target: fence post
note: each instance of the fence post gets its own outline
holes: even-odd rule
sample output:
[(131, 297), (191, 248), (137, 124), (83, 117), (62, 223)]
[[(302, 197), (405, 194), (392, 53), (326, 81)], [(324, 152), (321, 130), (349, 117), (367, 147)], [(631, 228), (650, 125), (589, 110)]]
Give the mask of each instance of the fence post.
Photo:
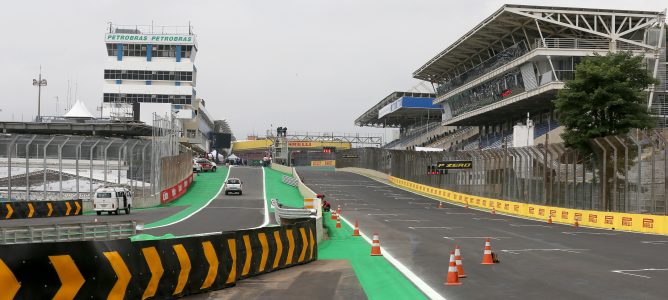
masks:
[[(82, 145), (85, 140), (85, 137), (83, 137), (77, 146), (76, 151), (76, 160), (75, 164), (76, 170), (75, 169), (76, 179), (76, 198), (80, 200), (80, 188), (79, 163), (81, 156)], [(92, 197), (91, 199), (88, 200), (92, 200)]]
[(89, 199), (92, 201), (94, 198), (94, 192), (92, 188), (93, 180), (93, 156), (94, 148), (99, 144), (100, 140), (98, 140), (91, 146), (90, 150), (89, 165)]
[(71, 137), (67, 137), (63, 143), (58, 145), (58, 152), (59, 172), (59, 189), (58, 200), (63, 200), (62, 193), (62, 181), (63, 183), (62, 176), (63, 173), (62, 168), (62, 149), (67, 142), (71, 139)]
[(12, 201), (12, 181), (11, 183), (12, 174), (11, 170), (12, 162), (11, 157), (12, 159), (12, 149), (15, 143), (19, 137), (20, 136), (16, 135), (7, 146), (8, 158), (8, 178), (7, 176), (8, 182), (8, 201)]
[(624, 149), (624, 175), (625, 181), (624, 179), (625, 184), (624, 189), (624, 212), (628, 212), (630, 211), (629, 190), (629, 181), (628, 174), (629, 166), (628, 162), (629, 158), (628, 153), (628, 148), (625, 143), (624, 141), (617, 136), (614, 136), (614, 137)]
[(30, 146), (35, 139), (37, 135), (33, 135), (30, 140), (26, 143), (25, 149), (26, 169), (26, 175), (25, 173), (26, 181), (26, 201), (30, 201), (30, 186), (29, 182), (30, 170), (30, 165), (29, 161), (30, 155)]
[(127, 153), (127, 143), (130, 141), (126, 140), (125, 140), (121, 146), (119, 147), (118, 152), (117, 163), (118, 161), (117, 178), (117, 184), (121, 184), (121, 155), (124, 149)]
[(44, 145), (43, 150), (43, 195), (44, 199), (42, 200), (47, 200), (47, 149), (49, 145), (55, 138), (56, 137), (51, 137), (48, 142)]
[(602, 198), (603, 210), (608, 211), (607, 198), (607, 164), (606, 166), (607, 160), (607, 153), (606, 148), (602, 146), (598, 140), (594, 139), (594, 143), (600, 148), (602, 149), (603, 153), (602, 158), (601, 156), (602, 164), (601, 174), (602, 190), (602, 194), (601, 192)]
[[(640, 213), (641, 210), (640, 205), (640, 199), (642, 173), (642, 146), (639, 141), (638, 137), (634, 138), (629, 132), (628, 138), (635, 144), (637, 148), (637, 152), (636, 156), (638, 163), (638, 176), (636, 186), (636, 213)], [(640, 131), (636, 129), (636, 135), (638, 135)]]

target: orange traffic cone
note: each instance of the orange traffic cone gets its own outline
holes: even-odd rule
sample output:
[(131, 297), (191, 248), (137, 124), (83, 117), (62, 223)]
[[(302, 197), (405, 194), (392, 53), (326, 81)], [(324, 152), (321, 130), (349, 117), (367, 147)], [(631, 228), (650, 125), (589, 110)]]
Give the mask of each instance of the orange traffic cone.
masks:
[(494, 206), (491, 212), (492, 214), (496, 214), (496, 211)]
[(469, 208), (469, 204), (467, 200), (465, 207), (465, 208)]
[(337, 215), (340, 215), (341, 213), (341, 209), (339, 204), (337, 210)]
[(371, 256), (382, 256), (380, 246), (379, 238), (377, 233), (374, 233), (373, 237), (372, 242)]
[(331, 215), (331, 220), (335, 220), (337, 219), (337, 215), (336, 211), (332, 210)]
[(547, 223), (549, 224), (553, 224), (552, 217), (551, 213), (548, 217)]
[(336, 226), (336, 228), (341, 228), (340, 215), (337, 215)]
[(444, 208), (443, 203), (444, 202), (440, 201), (439, 202), (438, 208), (440, 209)]
[(579, 227), (579, 222), (578, 218), (575, 218), (575, 221), (573, 225), (576, 229), (577, 228)]
[(459, 246), (456, 246), (454, 253), (455, 253), (455, 258), (458, 276), (460, 278), (465, 278), (466, 276), (463, 268), (461, 254)]
[(450, 256), (448, 272), (446, 279), (445, 285), (461, 285), (461, 283), (459, 279), (457, 268), (455, 260), (455, 252), (451, 250)]
[(354, 231), (352, 236), (360, 236), (359, 229), (358, 221), (356, 219), (355, 224), (355, 226)]
[(494, 264), (493, 258), (492, 255), (490, 239), (488, 238), (487, 237), (485, 245), (484, 250), (483, 260), (481, 264)]

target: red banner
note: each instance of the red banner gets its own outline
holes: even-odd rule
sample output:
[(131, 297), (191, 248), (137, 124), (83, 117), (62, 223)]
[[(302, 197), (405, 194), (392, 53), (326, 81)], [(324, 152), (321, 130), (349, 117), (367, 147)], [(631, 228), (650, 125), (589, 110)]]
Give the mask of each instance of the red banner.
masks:
[(160, 196), (161, 194), (161, 204), (169, 203), (177, 199), (185, 193), (191, 185), (193, 180), (193, 173), (192, 173), (177, 184), (161, 191)]

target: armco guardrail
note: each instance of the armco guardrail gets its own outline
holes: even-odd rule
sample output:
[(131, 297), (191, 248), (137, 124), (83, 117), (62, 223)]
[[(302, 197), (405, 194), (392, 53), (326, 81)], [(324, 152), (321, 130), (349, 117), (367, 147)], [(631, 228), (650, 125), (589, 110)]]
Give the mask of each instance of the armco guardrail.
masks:
[(277, 223), (281, 224), (281, 219), (303, 219), (307, 218), (316, 217), (317, 213), (317, 209), (294, 208), (290, 208), (282, 206), (276, 199), (271, 199), (271, 204), (274, 209), (275, 213), (275, 218)]
[(290, 185), (294, 187), (297, 187), (299, 183), (300, 182), (296, 179), (295, 178), (284, 175), (282, 177), (282, 182), (286, 184)]
[(82, 214), (82, 200), (68, 200), (66, 201), (22, 201), (0, 202), (0, 220), (7, 219), (40, 218), (51, 217), (74, 216)]
[(180, 238), (132, 242), (128, 239), (105, 241), (87, 241), (59, 243), (0, 245), (0, 295), (5, 299), (169, 299), (233, 286), (237, 280), (317, 260), (317, 243), (315, 239), (315, 221), (304, 222), (278, 227), (271, 227)]
[(133, 221), (125, 221), (127, 222), (107, 223), (88, 223), (66, 224), (61, 225), (56, 224), (33, 226), (11, 227), (4, 227), (0, 228), (0, 244), (14, 244), (37, 243), (75, 241), (96, 240), (106, 240), (127, 238), (137, 233), (137, 222)]
[(390, 182), (403, 187), (453, 202), (490, 210), (494, 209), (498, 212), (546, 221), (551, 215), (553, 222), (558, 223), (574, 224), (576, 219), (581, 226), (646, 233), (668, 235), (668, 216), (622, 213), (575, 209), (530, 204), (476, 196), (433, 187), (390, 176)]

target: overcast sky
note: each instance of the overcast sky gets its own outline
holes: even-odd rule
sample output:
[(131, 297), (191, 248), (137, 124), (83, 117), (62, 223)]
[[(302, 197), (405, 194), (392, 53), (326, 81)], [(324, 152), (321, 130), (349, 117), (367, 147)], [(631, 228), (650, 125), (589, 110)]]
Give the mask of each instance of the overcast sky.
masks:
[[(101, 102), (104, 64), (106, 54), (103, 37), (108, 23), (129, 24), (186, 25), (191, 22), (197, 35), (199, 51), (195, 62), (198, 70), (197, 95), (207, 101), (207, 109), (215, 119), (227, 119), (238, 139), (254, 132), (262, 135), (271, 126), (287, 126), (291, 131), (368, 132), (373, 130), (353, 126), (353, 120), (392, 91), (409, 89), (420, 82), (411, 77), (412, 72), (503, 5), (505, 1), (387, 0), (323, 0), (151, 1), (130, 0), (118, 1), (80, 1), (61, 0), (57, 1), (9, 1), (0, 11), (0, 68), (0, 87), (3, 93), (0, 97), (0, 120), (30, 120), (36, 115), (37, 90), (31, 83), (38, 73), (40, 63), (48, 85), (42, 92), (42, 115), (53, 115), (56, 111), (56, 96), (60, 99), (60, 111), (64, 110), (68, 80), (78, 85), (78, 96), (94, 114)], [(635, 10), (662, 10), (668, 5), (666, 1), (610, 0), (586, 1), (533, 1), (514, 1), (514, 3), (543, 5), (630, 9)]]

